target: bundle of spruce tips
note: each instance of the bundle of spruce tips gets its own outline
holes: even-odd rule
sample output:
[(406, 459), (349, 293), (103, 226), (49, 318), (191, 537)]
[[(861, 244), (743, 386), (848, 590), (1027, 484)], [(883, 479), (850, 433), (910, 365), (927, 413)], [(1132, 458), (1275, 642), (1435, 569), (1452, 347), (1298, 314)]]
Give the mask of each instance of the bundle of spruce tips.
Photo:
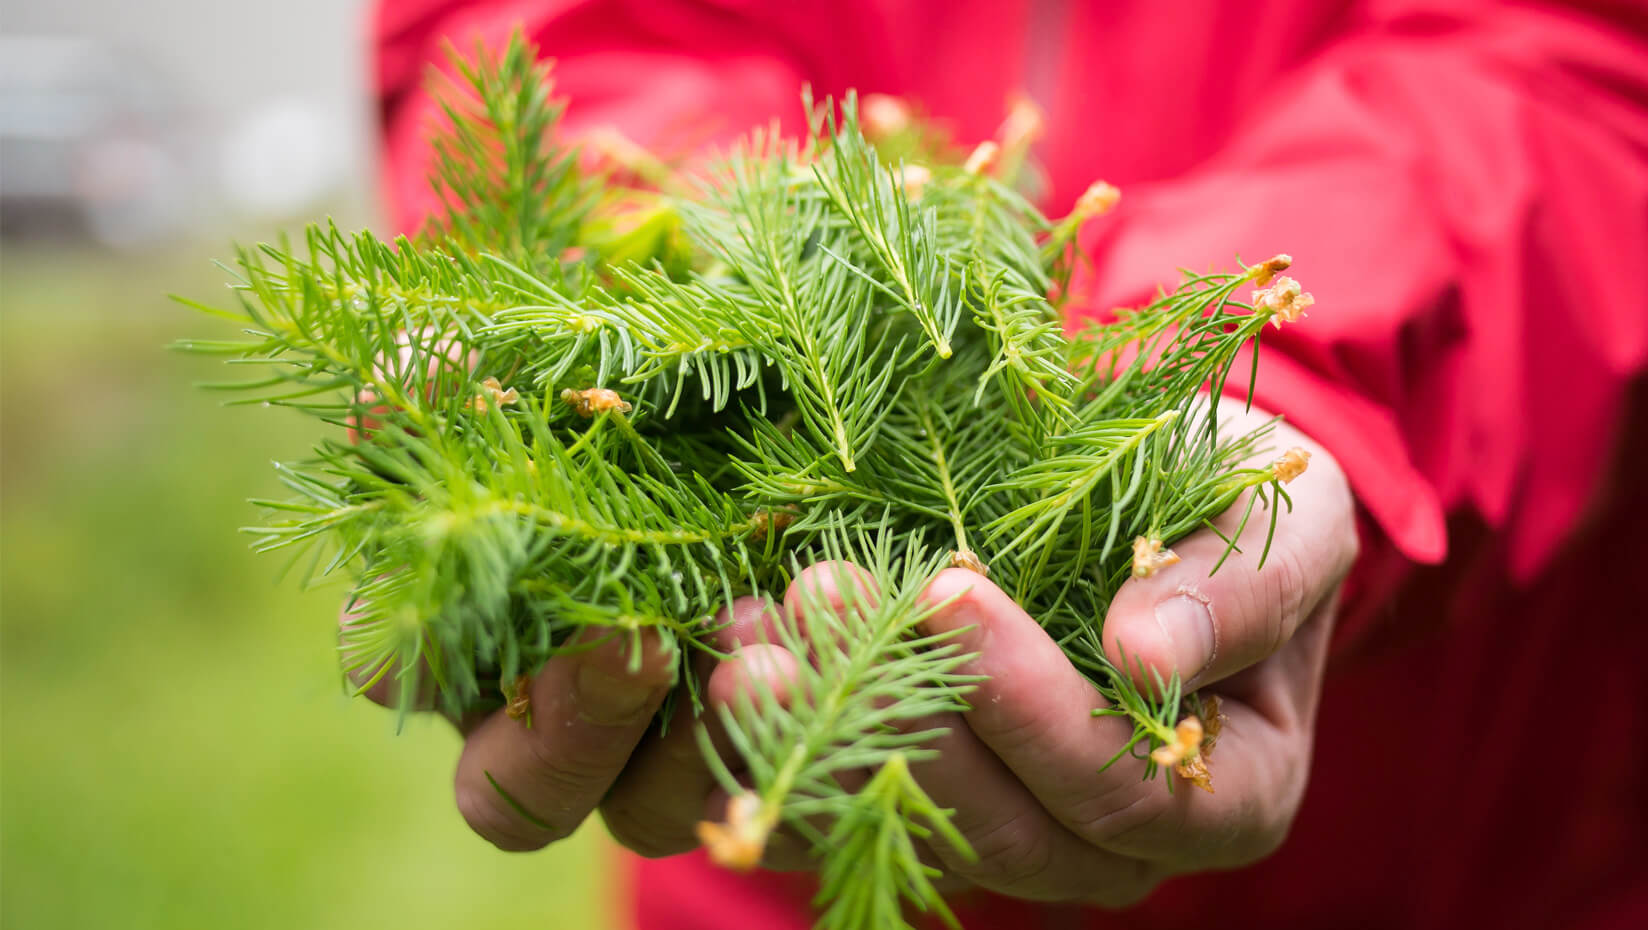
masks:
[(1267, 432), (1221, 431), (1215, 403), (1240, 350), (1308, 306), (1282, 256), (1228, 273), (1190, 274), (1148, 306), (1075, 328), (1062, 319), (1079, 227), (1115, 203), (1116, 189), (1096, 183), (1064, 219), (1048, 219), (1020, 193), (1037, 124), (1033, 109), (1015, 109), (998, 138), (967, 152), (894, 100), (810, 102), (804, 139), (759, 131), (711, 162), (668, 163), (609, 133), (572, 146), (555, 134), (563, 108), (531, 46), (518, 39), (503, 50), (454, 58), (452, 73), (430, 79), (446, 114), (430, 131), (442, 211), (417, 238), (389, 240), (312, 225), (301, 243), (239, 250), (230, 310), (194, 305), (235, 321), (245, 336), (181, 344), (256, 370), (239, 402), (296, 408), (334, 427), (305, 461), (276, 466), (292, 498), (269, 502), (257, 548), (289, 552), (305, 581), (346, 577), (355, 621), (345, 630), (341, 656), (350, 686), (361, 690), (396, 675), (404, 711), (419, 699), (456, 714), (506, 706), (530, 726), (525, 683), (550, 657), (602, 637), (661, 636), (679, 655), (679, 682), (659, 721), (683, 700), (702, 710), (693, 657), (714, 648), (718, 610), (743, 595), (780, 595), (805, 565), (832, 558), (862, 566), (871, 590), (810, 614), (807, 629), (780, 615), (771, 634), (805, 660), (784, 701), (767, 689), (717, 709), (738, 759), (708, 758), (732, 798), (725, 821), (700, 827), (712, 856), (730, 867), (754, 867), (774, 829), (797, 831), (818, 856), (822, 928), (904, 927), (907, 906), (952, 918), (916, 851), (916, 838), (967, 846), (909, 773), (933, 734), (897, 724), (966, 706), (968, 657), (950, 637), (923, 634), (922, 589), (950, 565), (985, 573), (1032, 614), (1134, 732), (1125, 749), (1147, 773), (1209, 786), (1205, 746), (1217, 714), (1173, 678), (1141, 686), (1100, 643), (1105, 610), (1123, 582), (1175, 561), (1170, 545), (1230, 508), (1274, 526), (1305, 453), (1265, 449)]

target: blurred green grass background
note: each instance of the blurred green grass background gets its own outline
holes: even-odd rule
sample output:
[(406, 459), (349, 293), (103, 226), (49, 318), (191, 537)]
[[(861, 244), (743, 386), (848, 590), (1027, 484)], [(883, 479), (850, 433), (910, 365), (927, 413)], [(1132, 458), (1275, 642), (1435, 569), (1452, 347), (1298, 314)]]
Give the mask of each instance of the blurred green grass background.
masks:
[(615, 927), (614, 850), (598, 822), (544, 853), (502, 854), (471, 834), (452, 805), (450, 784), (460, 740), (442, 721), (416, 718), (397, 736), (393, 715), (342, 693), (332, 639), (339, 591), (302, 592), (276, 580), (280, 558), (253, 555), (235, 528), (258, 520), (246, 497), (280, 495), (268, 462), (302, 456), (315, 429), (289, 410), (222, 409), (220, 396), (192, 390), (191, 382), (223, 379), (221, 364), (164, 350), (176, 337), (224, 335), (226, 326), (166, 300), (167, 292), (226, 303), (223, 274), (209, 264), (210, 246), (138, 257), (8, 246), (0, 262), (0, 813), (0, 921), (6, 928), (521, 928)]

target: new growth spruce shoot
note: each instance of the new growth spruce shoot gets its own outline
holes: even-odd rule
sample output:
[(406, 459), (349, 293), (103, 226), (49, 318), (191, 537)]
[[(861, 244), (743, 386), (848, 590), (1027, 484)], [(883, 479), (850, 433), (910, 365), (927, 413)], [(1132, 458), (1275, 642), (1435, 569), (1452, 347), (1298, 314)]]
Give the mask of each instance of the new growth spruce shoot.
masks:
[(1311, 305), (1280, 257), (1229, 273), (1191, 274), (1148, 306), (1067, 331), (1056, 297), (1068, 294), (1078, 229), (1116, 204), (1116, 188), (1096, 182), (1067, 218), (1048, 219), (1012, 187), (1041, 125), (1033, 106), (1015, 105), (999, 139), (962, 152), (899, 100), (807, 104), (811, 130), (799, 141), (757, 131), (708, 169), (673, 167), (611, 133), (587, 152), (556, 137), (562, 107), (532, 49), (520, 41), (458, 62), (456, 78), (434, 80), (448, 119), (431, 136), (443, 210), (418, 237), (389, 240), (312, 225), (299, 243), (239, 250), (232, 285), (243, 339), (183, 344), (258, 373), (233, 387), (320, 419), (334, 428), (304, 460), (277, 466), (291, 497), (269, 502), (256, 547), (286, 552), (308, 580), (345, 578), (355, 620), (344, 629), (343, 667), (357, 690), (394, 677), (403, 711), (423, 700), (453, 714), (500, 707), (530, 726), (530, 680), (549, 657), (605, 637), (660, 636), (679, 656), (679, 684), (660, 719), (682, 701), (704, 710), (693, 657), (712, 648), (717, 610), (742, 595), (779, 595), (807, 564), (846, 559), (863, 568), (864, 588), (808, 612), (808, 628), (777, 615), (771, 635), (803, 660), (785, 696), (760, 689), (719, 711), (741, 775), (704, 745), (730, 800), (725, 820), (698, 829), (717, 862), (749, 869), (781, 826), (806, 838), (819, 861), (821, 928), (904, 927), (906, 906), (949, 915), (915, 841), (967, 845), (912, 777), (909, 763), (931, 756), (930, 733), (903, 724), (962, 708), (974, 681), (953, 638), (924, 634), (921, 591), (947, 565), (987, 574), (1034, 616), (1134, 733), (1122, 755), (1211, 791), (1219, 706), (1166, 679), (1142, 689), (1100, 645), (1105, 610), (1123, 582), (1173, 564), (1172, 544), (1233, 506), (1274, 526), (1305, 453), (1265, 454), (1266, 432), (1221, 431), (1215, 403), (1240, 350)]

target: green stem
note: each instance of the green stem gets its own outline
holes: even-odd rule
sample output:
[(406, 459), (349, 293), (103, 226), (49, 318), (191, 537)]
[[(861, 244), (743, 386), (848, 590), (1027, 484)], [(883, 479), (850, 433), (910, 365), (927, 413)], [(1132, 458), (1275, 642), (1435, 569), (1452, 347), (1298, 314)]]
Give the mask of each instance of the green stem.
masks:
[(933, 459), (939, 475), (943, 492), (948, 506), (947, 515), (956, 538), (958, 552), (969, 552), (960, 504), (955, 490), (952, 476), (938, 432), (932, 420), (929, 408), (924, 404), (918, 410), (923, 429), (929, 438)]

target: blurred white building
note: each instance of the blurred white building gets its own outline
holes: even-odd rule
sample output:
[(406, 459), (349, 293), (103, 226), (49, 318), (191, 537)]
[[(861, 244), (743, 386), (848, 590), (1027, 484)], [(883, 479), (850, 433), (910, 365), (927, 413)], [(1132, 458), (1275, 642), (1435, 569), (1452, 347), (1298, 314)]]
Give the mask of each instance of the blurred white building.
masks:
[(306, 218), (341, 206), (358, 211), (371, 195), (371, 134), (364, 4), (332, 0), (289, 0), (280, 4), (194, 0), (66, 0), (20, 3), (13, 1), (0, 21), (0, 230), (8, 239), (87, 236), (114, 246), (142, 246), (225, 226), (240, 228)]

